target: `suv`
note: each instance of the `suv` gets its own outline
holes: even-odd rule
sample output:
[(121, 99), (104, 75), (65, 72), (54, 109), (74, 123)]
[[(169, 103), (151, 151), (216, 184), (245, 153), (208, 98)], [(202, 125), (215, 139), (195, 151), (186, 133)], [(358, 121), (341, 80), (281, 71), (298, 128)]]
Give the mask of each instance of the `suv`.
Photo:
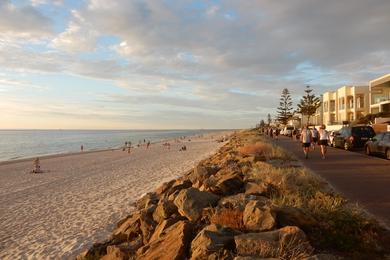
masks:
[(375, 136), (375, 133), (372, 127), (368, 126), (345, 126), (340, 129), (337, 134), (334, 138), (334, 141), (335, 147), (340, 147), (345, 149), (346, 150), (350, 150), (354, 148), (362, 148), (369, 139)]
[(287, 136), (291, 137), (294, 129), (296, 128), (293, 126), (287, 126), (283, 129), (283, 133), (286, 137)]

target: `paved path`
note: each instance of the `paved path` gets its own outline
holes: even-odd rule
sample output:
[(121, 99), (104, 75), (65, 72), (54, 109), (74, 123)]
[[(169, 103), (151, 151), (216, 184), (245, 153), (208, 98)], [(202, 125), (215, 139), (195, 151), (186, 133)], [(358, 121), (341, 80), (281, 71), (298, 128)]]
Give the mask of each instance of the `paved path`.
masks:
[(375, 216), (379, 221), (383, 222), (390, 228), (390, 161), (380, 158), (371, 157), (360, 153), (350, 152), (339, 149), (328, 147), (328, 152), (326, 160), (322, 160), (320, 154), (319, 146), (316, 146), (316, 150), (310, 152), (309, 159), (305, 159), (300, 143), (292, 140), (286, 137), (282, 137), (275, 142), (295, 154), (301, 160), (305, 166), (321, 176), (325, 179), (337, 190), (352, 202), (357, 202)]

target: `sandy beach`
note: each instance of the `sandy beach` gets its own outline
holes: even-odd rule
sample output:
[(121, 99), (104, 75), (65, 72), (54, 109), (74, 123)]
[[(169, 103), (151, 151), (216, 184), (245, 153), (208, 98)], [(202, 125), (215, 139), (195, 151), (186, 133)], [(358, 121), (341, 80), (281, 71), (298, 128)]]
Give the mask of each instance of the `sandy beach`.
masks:
[[(153, 144), (149, 150), (143, 147), (132, 149), (131, 154), (118, 150), (97, 152), (46, 158), (41, 160), (41, 168), (46, 172), (39, 174), (28, 174), (32, 167), (32, 160), (8, 163), (0, 165), (0, 259), (66, 259), (76, 255), (95, 242), (104, 240), (111, 232), (116, 222), (127, 215), (132, 209), (132, 203), (143, 194), (154, 189), (161, 183), (182, 175), (189, 170), (198, 162), (214, 153), (224, 143), (218, 143), (214, 140), (220, 137), (214, 132), (212, 135), (194, 138), (190, 142), (176, 143), (172, 142), (170, 151), (160, 143)], [(187, 145), (187, 151), (178, 151), (183, 144)], [(219, 135), (228, 134), (224, 132)]]

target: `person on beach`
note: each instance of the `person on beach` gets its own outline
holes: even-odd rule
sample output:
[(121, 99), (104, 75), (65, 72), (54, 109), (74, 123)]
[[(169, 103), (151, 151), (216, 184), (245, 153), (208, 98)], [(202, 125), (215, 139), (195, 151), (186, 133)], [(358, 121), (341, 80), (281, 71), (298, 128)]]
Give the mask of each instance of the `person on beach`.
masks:
[(146, 148), (148, 149), (150, 145), (150, 141), (147, 142), (147, 147)]
[(328, 130), (327, 132), (326, 127), (323, 123), (323, 125), (321, 125), (319, 132), (319, 142), (321, 151), (322, 159), (326, 159), (325, 158), (327, 152), (327, 148), (329, 137)]
[(84, 148), (84, 146), (82, 144), (80, 148), (81, 152), (83, 152)]
[(303, 151), (306, 159), (308, 159), (308, 156), (312, 140), (312, 135), (310, 130), (306, 124), (302, 130), (300, 138), (302, 143)]

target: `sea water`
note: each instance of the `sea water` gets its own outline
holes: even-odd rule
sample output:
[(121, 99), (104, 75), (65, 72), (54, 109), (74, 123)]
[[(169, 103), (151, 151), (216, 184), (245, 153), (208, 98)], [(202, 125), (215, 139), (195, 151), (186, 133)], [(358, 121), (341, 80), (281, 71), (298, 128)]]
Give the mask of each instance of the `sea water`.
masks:
[(127, 142), (132, 142), (132, 145), (136, 145), (140, 142), (149, 141), (154, 142), (187, 136), (199, 135), (212, 132), (220, 131), (222, 130), (0, 130), (0, 161), (12, 160), (46, 155), (79, 152), (82, 144), (85, 152), (86, 151), (117, 148), (122, 146)]

